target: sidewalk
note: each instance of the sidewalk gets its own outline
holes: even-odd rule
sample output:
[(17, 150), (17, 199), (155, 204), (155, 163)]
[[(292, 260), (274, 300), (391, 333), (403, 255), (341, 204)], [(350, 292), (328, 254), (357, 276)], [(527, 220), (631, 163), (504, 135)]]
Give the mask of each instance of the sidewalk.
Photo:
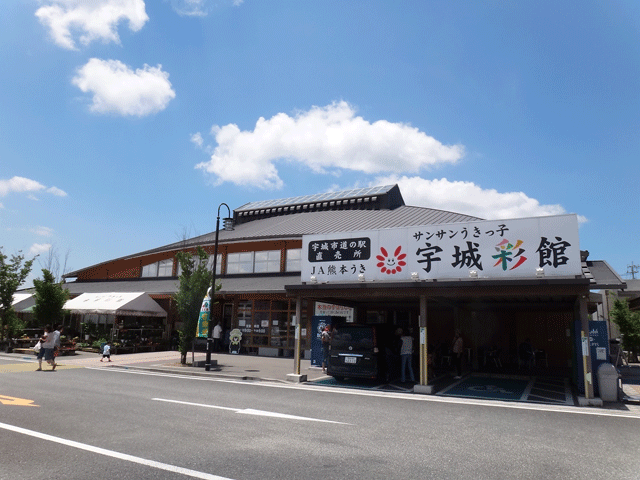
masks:
[[(209, 372), (205, 371), (204, 366), (191, 366), (192, 361), (204, 363), (206, 355), (202, 352), (187, 355), (187, 365), (181, 365), (179, 351), (161, 351), (118, 355), (111, 355), (112, 362), (100, 362), (102, 354), (83, 352), (78, 352), (74, 355), (57, 357), (57, 362), (62, 365), (102, 368), (116, 368), (133, 369), (160, 373), (214, 377), (241, 380), (287, 382), (287, 375), (294, 373), (294, 358), (272, 357), (259, 357), (255, 355), (236, 355), (225, 353), (212, 354), (212, 366)], [(624, 398), (621, 403), (606, 403), (605, 409), (629, 409), (640, 413), (640, 364), (632, 364), (629, 366), (620, 368)], [(312, 367), (309, 360), (301, 360), (300, 375), (307, 375), (307, 381), (330, 379), (319, 367)], [(34, 355), (0, 353), (0, 358), (36, 362)]]
[[(286, 382), (288, 374), (294, 373), (294, 359), (279, 357), (259, 357), (255, 355), (236, 355), (225, 353), (211, 354), (212, 365), (209, 372), (205, 371), (204, 366), (190, 366), (193, 358), (197, 364), (205, 361), (206, 356), (205, 352), (188, 353), (187, 358), (188, 365), (181, 365), (180, 360), (180, 353), (176, 351), (166, 351), (116, 355), (111, 356), (112, 362), (100, 362), (101, 354), (78, 351), (75, 355), (57, 357), (57, 363), (61, 365), (67, 365), (102, 368), (119, 368), (138, 369), (157, 372), (230, 378), (240, 380), (269, 381)], [(300, 375), (306, 375), (309, 382), (326, 376), (319, 367), (311, 367), (310, 360), (301, 360)], [(0, 357), (24, 360), (36, 361), (35, 356), (16, 353), (1, 353)]]
[(622, 386), (625, 397), (624, 400), (625, 403), (632, 403), (640, 405), (640, 364), (636, 363), (623, 366), (618, 369), (620, 373), (622, 382)]

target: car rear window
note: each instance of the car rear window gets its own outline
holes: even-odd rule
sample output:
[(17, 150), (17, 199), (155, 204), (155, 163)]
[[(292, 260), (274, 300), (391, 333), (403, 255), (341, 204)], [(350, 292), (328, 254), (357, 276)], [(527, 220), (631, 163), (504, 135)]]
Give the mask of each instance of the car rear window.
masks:
[(333, 337), (332, 344), (332, 348), (346, 348), (351, 345), (354, 348), (369, 349), (374, 347), (373, 330), (365, 327), (347, 328), (344, 327), (335, 331)]

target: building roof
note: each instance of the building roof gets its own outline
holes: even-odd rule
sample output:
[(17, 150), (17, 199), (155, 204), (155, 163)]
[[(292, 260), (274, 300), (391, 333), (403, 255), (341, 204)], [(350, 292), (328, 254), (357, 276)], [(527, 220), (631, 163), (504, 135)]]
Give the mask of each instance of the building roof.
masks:
[(325, 207), (336, 207), (341, 205), (345, 201), (345, 205), (365, 202), (376, 202), (378, 198), (386, 196), (393, 196), (394, 203), (386, 207), (392, 209), (405, 204), (401, 195), (397, 185), (382, 186), (362, 188), (335, 192), (329, 192), (281, 199), (257, 201), (248, 203), (234, 210), (234, 212), (247, 212), (265, 209), (276, 209), (282, 207), (295, 207), (295, 211), (299, 205), (301, 211), (305, 204), (309, 207), (328, 202), (333, 202), (333, 205), (325, 205)]
[[(179, 287), (179, 281), (175, 278), (168, 279), (134, 279), (110, 281), (73, 282), (62, 285), (74, 296), (84, 293), (120, 292), (143, 291), (150, 295), (171, 295), (177, 292)], [(285, 293), (285, 285), (297, 284), (301, 283), (300, 273), (291, 275), (260, 275), (236, 277), (218, 277), (216, 283), (220, 283), (222, 287), (216, 295), (233, 294), (262, 293)]]
[(598, 260), (587, 260), (582, 264), (583, 275), (590, 280), (590, 289), (622, 289), (626, 288), (626, 284), (615, 271), (606, 261)]
[[(472, 216), (430, 208), (401, 205), (393, 210), (333, 210), (306, 212), (267, 217), (239, 224), (231, 231), (219, 229), (219, 243), (251, 241), (270, 239), (297, 239), (306, 234), (319, 234), (360, 230), (372, 230), (422, 225), (467, 222), (481, 219)], [(189, 239), (115, 259), (65, 274), (65, 278), (77, 276), (81, 271), (116, 260), (135, 258), (161, 252), (179, 250), (204, 245), (213, 245), (215, 241), (215, 231)]]

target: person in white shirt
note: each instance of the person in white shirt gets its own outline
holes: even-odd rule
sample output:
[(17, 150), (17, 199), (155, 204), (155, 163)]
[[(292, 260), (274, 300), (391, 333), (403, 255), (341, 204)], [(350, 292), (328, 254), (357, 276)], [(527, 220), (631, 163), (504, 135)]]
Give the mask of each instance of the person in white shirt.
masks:
[(103, 361), (106, 357), (110, 363), (111, 362), (110, 355), (110, 343), (108, 342), (104, 345), (103, 350), (103, 356), (100, 360), (100, 362), (104, 362)]
[(213, 351), (217, 353), (220, 349), (220, 344), (222, 332), (222, 328), (220, 324), (220, 322), (218, 322), (215, 326), (213, 330)]
[(44, 356), (46, 352), (44, 347), (44, 343), (46, 342), (48, 336), (51, 329), (50, 325), (46, 325), (44, 328), (44, 332), (39, 341), (40, 347), (37, 352), (38, 368), (36, 371), (42, 371), (42, 363)]
[(408, 365), (408, 369), (411, 382), (415, 382), (414, 372), (412, 366), (413, 342), (413, 337), (409, 334), (401, 335), (400, 339), (402, 343), (400, 352), (401, 358), (401, 382), (404, 383), (406, 378), (405, 373)]
[(45, 349), (44, 356), (44, 360), (51, 365), (53, 371), (57, 367), (57, 363), (55, 361), (55, 352), (59, 349), (60, 345), (60, 337), (63, 330), (63, 326), (59, 325), (56, 330), (49, 334), (46, 339), (41, 348)]

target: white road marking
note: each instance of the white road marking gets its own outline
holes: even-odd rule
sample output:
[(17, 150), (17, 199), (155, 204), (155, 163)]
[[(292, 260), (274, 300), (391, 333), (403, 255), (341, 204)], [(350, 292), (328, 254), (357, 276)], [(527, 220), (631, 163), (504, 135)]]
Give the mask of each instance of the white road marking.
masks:
[(210, 474), (180, 467), (168, 464), (109, 450), (46, 434), (11, 425), (0, 423), (0, 428), (22, 434), (76, 448), (98, 454), (167, 471), (184, 475), (195, 478), (207, 480), (234, 480), (229, 478)]
[(331, 423), (345, 425), (352, 425), (342, 422), (305, 417), (273, 412), (251, 409), (242, 409), (197, 403), (158, 398), (152, 398), (152, 400), (185, 405), (194, 406), (232, 411), (239, 414), (262, 416), (294, 420), (312, 421), (316, 422)]
[(270, 383), (265, 381), (254, 381), (236, 380), (208, 377), (199, 377), (187, 375), (114, 369), (96, 368), (98, 371), (170, 377), (191, 380), (230, 383), (247, 386), (249, 385), (265, 388), (292, 389), (348, 395), (364, 396), (399, 399), (407, 401), (430, 402), (437, 403), (466, 405), (523, 410), (601, 416), (627, 418), (640, 420), (640, 413), (599, 409), (595, 407), (566, 406), (520, 403), (496, 400), (486, 401), (466, 398), (440, 397), (433, 395), (424, 395), (374, 391), (367, 391), (343, 388), (327, 387), (315, 385)]

